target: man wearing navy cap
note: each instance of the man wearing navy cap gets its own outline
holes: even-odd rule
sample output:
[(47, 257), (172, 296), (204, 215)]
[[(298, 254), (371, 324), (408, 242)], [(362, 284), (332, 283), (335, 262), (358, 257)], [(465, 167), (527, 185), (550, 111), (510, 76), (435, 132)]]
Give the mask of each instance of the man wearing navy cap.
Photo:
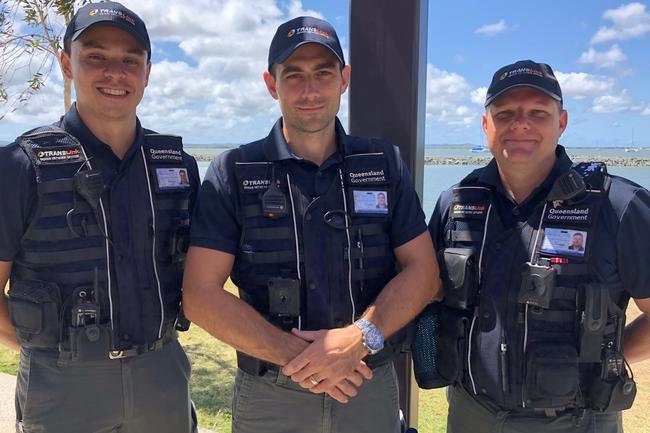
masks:
[[(650, 357), (648, 313), (650, 309), (650, 257), (647, 253), (650, 232), (638, 228), (650, 226), (650, 194), (646, 189), (626, 179), (608, 174), (604, 163), (588, 162), (573, 164), (558, 141), (568, 123), (560, 86), (550, 65), (525, 60), (498, 69), (488, 90), (482, 122), (493, 160), (441, 195), (428, 225), (439, 256), (445, 294), (441, 314), (445, 319), (437, 355), (441, 360), (454, 360), (454, 369), (439, 369), (438, 386), (449, 384), (448, 433), (525, 432), (622, 433), (620, 411), (631, 407), (637, 390), (628, 364)], [(625, 327), (625, 308), (632, 297), (643, 314)], [(580, 248), (571, 248), (573, 237), (585, 242)]]
[[(116, 2), (89, 4), (79, 9), (66, 29), (61, 60), (64, 75), (75, 84), (76, 104), (55, 124), (30, 130), (0, 152), (0, 288), (10, 281), (8, 296), (0, 298), (0, 341), (21, 351), (16, 394), (17, 432), (119, 433), (188, 433), (193, 430), (188, 385), (190, 370), (188, 360), (176, 337), (181, 295), (182, 270), (189, 231), (189, 213), (198, 188), (198, 170), (195, 160), (183, 152), (180, 137), (158, 134), (143, 128), (135, 113), (149, 80), (151, 48), (146, 26), (135, 13)], [(188, 182), (180, 181), (180, 173), (189, 174)]]
[[(351, 76), (335, 31), (329, 23), (312, 17), (299, 17), (280, 25), (270, 45), (268, 67), (263, 77), (270, 95), (279, 102), (282, 115), (267, 137), (223, 154), (210, 165), (195, 210), (184, 290), (184, 306), (189, 319), (238, 350), (238, 368), (233, 403), (233, 433), (399, 432), (398, 390), (392, 360), (404, 343), (406, 330), (402, 329), (437, 293), (437, 266), (419, 201), (397, 148), (381, 141), (347, 135), (336, 116)], [(229, 275), (239, 290), (239, 299), (223, 289)], [(376, 197), (383, 193), (387, 209), (377, 212)]]

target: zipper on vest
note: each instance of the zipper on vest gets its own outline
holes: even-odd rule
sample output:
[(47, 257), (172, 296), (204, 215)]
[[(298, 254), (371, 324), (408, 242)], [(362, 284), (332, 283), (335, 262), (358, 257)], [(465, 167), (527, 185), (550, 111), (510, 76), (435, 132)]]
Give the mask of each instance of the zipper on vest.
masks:
[(509, 389), (508, 372), (508, 364), (507, 353), (508, 349), (505, 336), (505, 331), (502, 327), (501, 332), (499, 348), (500, 359), (501, 371), (501, 379), (502, 391), (504, 394), (504, 396), (507, 395)]
[(349, 217), (344, 179), (342, 171), (339, 167), (339, 176), (345, 215), (346, 215), (345, 226), (347, 244), (347, 248), (348, 276), (348, 287), (349, 293), (352, 312), (350, 323), (354, 323), (356, 319), (356, 310), (352, 286), (352, 271), (351, 248), (351, 239), (350, 232)]
[[(104, 229), (103, 233), (106, 250), (106, 262), (107, 268), (106, 268), (108, 292), (109, 308), (111, 331), (114, 332), (114, 311), (112, 298), (110, 254), (110, 249), (108, 233), (108, 227), (105, 208), (101, 197), (99, 197), (99, 203), (101, 211)], [(93, 170), (93, 168), (83, 146), (77, 140), (85, 159), (85, 163), (90, 170)], [(98, 221), (98, 227), (101, 222)], [(98, 299), (98, 303), (102, 301)]]
[[(297, 228), (296, 211), (293, 195), (292, 189), (292, 185), (289, 173), (286, 174), (288, 188), (290, 199), (292, 213), (294, 234), (295, 245), (296, 251), (296, 270), (301, 292), (303, 286), (302, 282), (300, 266), (300, 261), (299, 240)], [(298, 329), (301, 330), (302, 322), (302, 315), (303, 314), (299, 313), (298, 318)], [(270, 181), (275, 183), (275, 178)]]
[(158, 292), (161, 316), (158, 334), (158, 339), (162, 338), (162, 332), (164, 321), (164, 305), (162, 295), (161, 285), (158, 272), (156, 252), (156, 240), (157, 236), (156, 223), (156, 216), (150, 179), (148, 167), (145, 154), (144, 147), (141, 147), (141, 153), (146, 176), (152, 216), (152, 226), (153, 230), (152, 241), (152, 260), (155, 278)]

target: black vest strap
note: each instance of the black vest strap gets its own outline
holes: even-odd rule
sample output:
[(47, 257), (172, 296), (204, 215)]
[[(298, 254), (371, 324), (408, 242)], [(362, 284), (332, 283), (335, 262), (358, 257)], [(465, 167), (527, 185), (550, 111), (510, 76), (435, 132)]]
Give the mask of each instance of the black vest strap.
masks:
[(170, 210), (188, 209), (189, 205), (189, 198), (178, 200), (180, 199), (159, 199), (157, 202), (156, 208), (163, 211)]
[(65, 251), (43, 252), (25, 251), (23, 255), (25, 261), (34, 265), (54, 265), (74, 263), (82, 261), (94, 260), (101, 259), (106, 257), (106, 252), (104, 248), (100, 247), (91, 247), (89, 248), (85, 248)]
[(254, 204), (243, 206), (242, 210), (242, 214), (244, 218), (248, 218), (259, 217), (263, 215), (261, 206), (259, 203), (255, 203), (257, 204)]
[(273, 227), (269, 228), (248, 228), (245, 235), (247, 239), (254, 240), (278, 240), (293, 239), (294, 235), (292, 230), (288, 227)]
[[(24, 240), (41, 241), (51, 242), (58, 241), (69, 240), (73, 235), (68, 227), (63, 228), (51, 229), (34, 229), (30, 230)], [(99, 228), (95, 223), (94, 218), (88, 222), (86, 237), (103, 237), (103, 235)]]
[(39, 183), (38, 182), (37, 190), (39, 194), (46, 194), (60, 192), (66, 192), (74, 190), (74, 182), (72, 178), (68, 178), (64, 179), (61, 179)]
[(352, 270), (352, 280), (354, 281), (367, 280), (386, 277), (393, 274), (392, 269), (370, 268), (372, 269), (362, 269), (364, 270), (356, 269)]
[(72, 202), (68, 203), (51, 204), (42, 206), (41, 211), (39, 215), (41, 217), (54, 217), (64, 215), (72, 209), (74, 208), (74, 214), (88, 213), (92, 214), (93, 210), (83, 199), (79, 198), (74, 205)]
[(367, 224), (351, 225), (350, 228), (351, 232), (355, 234), (358, 229), (361, 229), (363, 236), (369, 236), (378, 235), (386, 233), (386, 230), (384, 224), (378, 223)]
[(291, 262), (296, 260), (295, 250), (283, 250), (285, 251), (263, 252), (241, 252), (238, 256), (239, 258), (247, 263), (256, 264), (275, 264)]
[(463, 230), (452, 230), (451, 233), (451, 242), (473, 242), (480, 243), (483, 238), (483, 232)]
[(350, 255), (353, 260), (361, 258), (371, 258), (384, 257), (388, 250), (388, 246), (383, 246), (369, 247), (363, 249), (363, 257), (361, 253), (361, 249), (353, 248)]
[[(57, 281), (66, 281), (66, 284), (75, 286), (77, 285), (88, 284), (94, 280), (94, 270), (90, 271), (67, 272), (61, 273), (49, 273), (50, 276)], [(21, 266), (20, 269), (16, 271), (19, 278), (25, 280), (37, 280), (42, 279), (42, 272), (32, 270)], [(104, 275), (105, 273), (101, 271), (100, 275)]]

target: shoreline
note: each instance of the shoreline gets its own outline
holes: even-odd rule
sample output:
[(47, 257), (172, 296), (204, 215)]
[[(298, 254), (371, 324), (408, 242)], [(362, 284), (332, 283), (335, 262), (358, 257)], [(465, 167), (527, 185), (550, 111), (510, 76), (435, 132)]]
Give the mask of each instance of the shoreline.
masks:
[[(650, 157), (614, 157), (584, 156), (571, 154), (570, 157), (573, 162), (588, 161), (604, 162), (609, 167), (639, 167), (650, 166)], [(425, 157), (424, 165), (469, 165), (482, 166), (487, 164), (493, 158), (490, 156), (477, 156), (470, 155), (466, 156), (434, 157)], [(215, 155), (205, 154), (194, 154), (189, 152), (197, 161), (210, 162), (215, 158)]]

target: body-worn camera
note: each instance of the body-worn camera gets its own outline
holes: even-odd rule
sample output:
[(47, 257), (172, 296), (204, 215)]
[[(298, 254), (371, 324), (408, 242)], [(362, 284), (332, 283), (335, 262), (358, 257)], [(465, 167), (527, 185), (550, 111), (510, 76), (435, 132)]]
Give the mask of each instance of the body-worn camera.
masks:
[(526, 304), (545, 309), (549, 309), (556, 283), (556, 272), (552, 267), (528, 262), (524, 264), (522, 271), (522, 283), (518, 298), (518, 303)]
[(292, 278), (275, 277), (268, 280), (269, 304), (269, 314), (272, 322), (276, 323), (284, 329), (290, 329), (297, 326), (297, 321), (300, 314), (300, 280)]

